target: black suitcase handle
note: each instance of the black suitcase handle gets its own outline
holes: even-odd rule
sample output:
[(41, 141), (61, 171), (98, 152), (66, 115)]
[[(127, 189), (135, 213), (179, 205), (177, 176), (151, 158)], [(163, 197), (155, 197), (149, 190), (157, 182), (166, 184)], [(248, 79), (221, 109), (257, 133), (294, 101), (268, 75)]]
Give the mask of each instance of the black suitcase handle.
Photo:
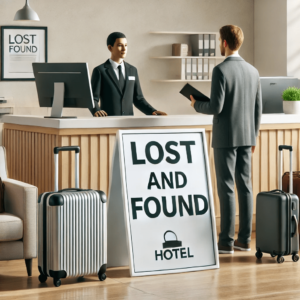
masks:
[(282, 151), (283, 149), (291, 151), (293, 151), (293, 147), (292, 146), (284, 145), (279, 145), (278, 149), (279, 147), (279, 151)]
[(79, 189), (79, 159), (80, 147), (78, 146), (66, 146), (62, 147), (55, 147), (54, 150), (54, 156), (55, 172), (54, 187), (54, 191), (58, 191), (58, 176), (59, 172), (58, 167), (58, 155), (60, 151), (75, 151), (75, 188), (78, 189)]
[(281, 191), (282, 189), (282, 173), (281, 175), (282, 169), (282, 150), (289, 150), (290, 154), (290, 172), (289, 189), (289, 193), (292, 194), (293, 194), (293, 181), (292, 177), (293, 171), (292, 172), (293, 162), (293, 147), (288, 145), (280, 145), (278, 147), (279, 151), (279, 155), (278, 174), (278, 187)]
[(54, 154), (58, 154), (61, 151), (75, 151), (75, 153), (79, 153), (80, 151), (80, 147), (78, 146), (66, 146), (62, 147), (55, 147), (54, 150)]
[(298, 231), (298, 223), (297, 219), (295, 215), (293, 215), (292, 218), (295, 222), (296, 224), (295, 231), (292, 235), (293, 238), (297, 233)]

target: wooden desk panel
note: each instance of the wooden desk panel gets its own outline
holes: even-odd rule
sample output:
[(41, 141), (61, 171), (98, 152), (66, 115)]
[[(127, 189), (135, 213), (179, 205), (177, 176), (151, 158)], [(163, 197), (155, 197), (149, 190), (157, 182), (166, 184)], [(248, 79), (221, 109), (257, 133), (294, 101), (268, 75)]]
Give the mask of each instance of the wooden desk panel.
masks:
[[(4, 124), (3, 135), (3, 143), (7, 153), (7, 164), (9, 177), (37, 186), (39, 193), (53, 190), (54, 184), (54, 166), (53, 147), (61, 146), (79, 145), (81, 149), (80, 160), (80, 176), (79, 180), (81, 188), (101, 189), (108, 194), (110, 173), (110, 164), (114, 147), (117, 128), (69, 129), (57, 129), (9, 124)], [(300, 124), (267, 124), (261, 126), (260, 133), (252, 162), (252, 178), (254, 198), (254, 215), (256, 207), (256, 196), (258, 192), (271, 190), (277, 188), (277, 165), (278, 145), (282, 144), (293, 145), (294, 149), (293, 158), (294, 170), (300, 170)], [(74, 153), (61, 152), (59, 160), (60, 165), (59, 172), (59, 189), (75, 186), (74, 170)], [(218, 227), (220, 223), (220, 209), (216, 186), (216, 177), (214, 168), (213, 149), (209, 146), (208, 151), (212, 180), (216, 219)], [(206, 132), (207, 144), (211, 146), (212, 132), (212, 126), (165, 127), (140, 128), (140, 129), (193, 128), (205, 128)], [(288, 171), (289, 161), (289, 154), (285, 151), (283, 171)], [(236, 200), (236, 220), (238, 225), (238, 200)], [(255, 230), (255, 217), (253, 223)]]

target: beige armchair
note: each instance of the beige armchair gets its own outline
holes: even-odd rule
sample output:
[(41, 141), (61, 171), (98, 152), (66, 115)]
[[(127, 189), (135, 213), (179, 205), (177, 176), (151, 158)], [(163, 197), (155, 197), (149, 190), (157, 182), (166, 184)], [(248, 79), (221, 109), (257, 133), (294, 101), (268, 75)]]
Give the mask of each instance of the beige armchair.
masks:
[(37, 254), (37, 198), (38, 192), (37, 187), (15, 180), (7, 178), (6, 157), (5, 148), (0, 146), (0, 175), (5, 186), (4, 199), (4, 204), (5, 212), (0, 214), (0, 260), (6, 260), (25, 259), (28, 276), (31, 276), (32, 270), (32, 258), (35, 258)]

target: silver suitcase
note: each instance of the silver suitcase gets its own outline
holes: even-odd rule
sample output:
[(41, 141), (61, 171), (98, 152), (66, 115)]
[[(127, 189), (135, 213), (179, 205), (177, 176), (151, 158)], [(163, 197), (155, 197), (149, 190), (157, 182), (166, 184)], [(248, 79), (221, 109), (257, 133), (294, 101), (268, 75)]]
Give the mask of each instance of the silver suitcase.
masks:
[[(102, 191), (79, 189), (79, 156), (80, 148), (77, 146), (70, 146), (66, 147), (54, 147), (55, 174), (55, 183), (54, 192), (47, 192), (40, 195), (38, 201), (38, 268), (40, 273), (39, 282), (45, 282), (48, 277), (53, 277), (53, 282), (56, 287), (60, 286), (61, 282), (60, 278), (73, 277), (79, 277), (96, 274), (101, 281), (106, 280), (107, 246), (106, 196)], [(61, 151), (75, 151), (75, 189), (65, 189), (58, 192), (58, 153)]]

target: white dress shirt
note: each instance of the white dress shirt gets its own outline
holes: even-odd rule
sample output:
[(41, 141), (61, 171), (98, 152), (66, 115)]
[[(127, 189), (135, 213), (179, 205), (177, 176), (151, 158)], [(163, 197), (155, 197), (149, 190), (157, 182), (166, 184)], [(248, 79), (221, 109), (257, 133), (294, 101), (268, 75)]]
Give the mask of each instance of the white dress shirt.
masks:
[(239, 57), (241, 56), (237, 53), (230, 55), (225, 58), (232, 57)]
[(124, 78), (125, 81), (125, 69), (124, 62), (123, 60), (121, 64), (119, 64), (111, 59), (109, 59), (110, 62), (113, 68), (117, 78), (119, 81), (119, 71), (118, 66), (121, 65), (121, 68)]

